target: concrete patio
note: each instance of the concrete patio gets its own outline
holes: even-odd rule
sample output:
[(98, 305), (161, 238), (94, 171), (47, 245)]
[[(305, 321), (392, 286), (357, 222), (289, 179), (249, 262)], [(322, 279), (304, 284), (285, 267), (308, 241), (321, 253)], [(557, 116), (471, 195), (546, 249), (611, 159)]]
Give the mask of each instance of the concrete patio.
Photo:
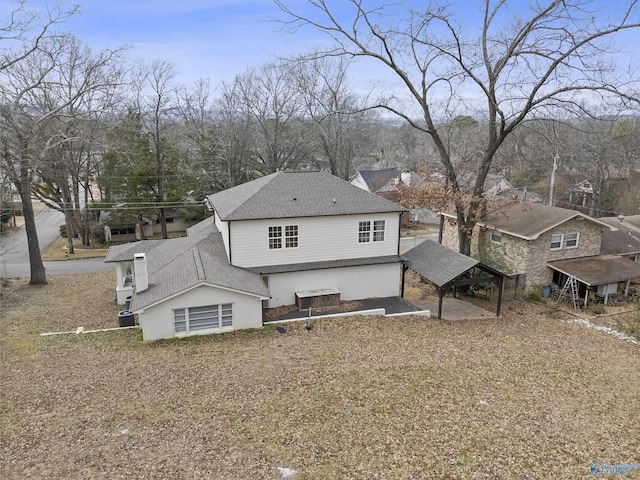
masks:
[[(495, 312), (489, 311), (470, 303), (453, 297), (448, 296), (443, 298), (442, 311), (442, 320), (450, 321), (476, 319), (489, 318), (496, 317)], [(421, 309), (428, 310), (432, 312), (431, 318), (436, 319), (438, 310), (438, 300), (436, 296), (430, 299), (412, 300), (411, 303)]]

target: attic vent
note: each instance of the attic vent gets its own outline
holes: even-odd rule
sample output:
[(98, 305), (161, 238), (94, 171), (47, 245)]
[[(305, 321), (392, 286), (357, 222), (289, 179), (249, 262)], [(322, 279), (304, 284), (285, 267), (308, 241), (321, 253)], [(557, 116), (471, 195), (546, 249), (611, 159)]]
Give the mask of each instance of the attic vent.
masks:
[(200, 253), (198, 249), (193, 249), (193, 253), (195, 264), (196, 269), (198, 277), (199, 280), (203, 280), (206, 278), (205, 275), (204, 269), (200, 255)]

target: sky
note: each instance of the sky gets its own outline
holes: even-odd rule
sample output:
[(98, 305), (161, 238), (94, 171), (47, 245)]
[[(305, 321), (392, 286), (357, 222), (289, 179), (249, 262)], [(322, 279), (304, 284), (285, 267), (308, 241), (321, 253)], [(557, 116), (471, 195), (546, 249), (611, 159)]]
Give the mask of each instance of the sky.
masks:
[[(178, 82), (189, 85), (201, 78), (209, 78), (214, 87), (224, 81), (230, 82), (235, 75), (243, 73), (250, 67), (257, 67), (274, 60), (277, 56), (288, 57), (328, 45), (328, 37), (322, 32), (309, 28), (300, 29), (294, 35), (282, 30), (282, 25), (272, 19), (284, 17), (272, 0), (75, 0), (81, 7), (80, 13), (72, 18), (63, 28), (75, 34), (95, 50), (117, 47), (126, 44), (131, 47), (126, 56), (132, 58), (142, 58), (149, 62), (159, 58), (175, 63), (178, 73)], [(398, 80), (386, 69), (370, 61), (364, 62), (352, 69), (351, 81), (363, 92), (375, 85), (390, 85)], [(477, 0), (448, 0), (461, 22), (472, 24), (481, 18), (481, 2)], [(640, 53), (640, 33), (625, 34), (623, 44), (628, 54)], [(305, 14), (311, 12), (307, 0), (285, 0), (286, 5)], [(531, 0), (508, 0), (509, 13), (517, 15)], [(70, 5), (74, 0), (27, 0), (27, 5), (37, 8), (47, 1), (51, 4), (59, 1)], [(411, 4), (424, 7), (426, 0), (388, 0), (391, 5)], [(607, 5), (610, 10), (622, 4), (624, 0), (591, 0), (596, 4)], [(346, 0), (328, 0), (328, 3), (340, 6), (334, 10), (340, 18), (346, 4)], [(18, 0), (0, 0), (1, 15)], [(392, 18), (395, 12), (393, 7), (387, 10)]]

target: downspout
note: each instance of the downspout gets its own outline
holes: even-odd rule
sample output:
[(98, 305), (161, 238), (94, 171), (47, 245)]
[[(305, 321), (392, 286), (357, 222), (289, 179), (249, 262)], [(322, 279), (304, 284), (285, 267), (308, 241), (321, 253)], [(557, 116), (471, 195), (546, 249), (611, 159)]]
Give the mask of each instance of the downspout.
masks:
[(401, 230), (402, 216), (402, 212), (400, 212), (399, 216), (398, 235), (397, 251), (397, 255), (400, 256), (400, 248)]
[(229, 262), (232, 266), (232, 253), (231, 249), (232, 245), (231, 238), (231, 231), (230, 227), (231, 223), (230, 219), (227, 223), (228, 231), (228, 235), (229, 255)]

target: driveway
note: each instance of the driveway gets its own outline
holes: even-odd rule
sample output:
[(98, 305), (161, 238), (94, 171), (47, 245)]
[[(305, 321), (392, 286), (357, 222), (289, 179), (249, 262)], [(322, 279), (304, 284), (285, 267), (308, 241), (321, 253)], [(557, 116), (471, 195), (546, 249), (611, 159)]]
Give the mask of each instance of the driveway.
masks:
[(404, 237), (400, 238), (400, 254), (402, 254), (413, 248), (428, 239), (437, 242), (438, 240), (438, 233), (434, 234), (430, 234), (418, 235), (411, 237)]

